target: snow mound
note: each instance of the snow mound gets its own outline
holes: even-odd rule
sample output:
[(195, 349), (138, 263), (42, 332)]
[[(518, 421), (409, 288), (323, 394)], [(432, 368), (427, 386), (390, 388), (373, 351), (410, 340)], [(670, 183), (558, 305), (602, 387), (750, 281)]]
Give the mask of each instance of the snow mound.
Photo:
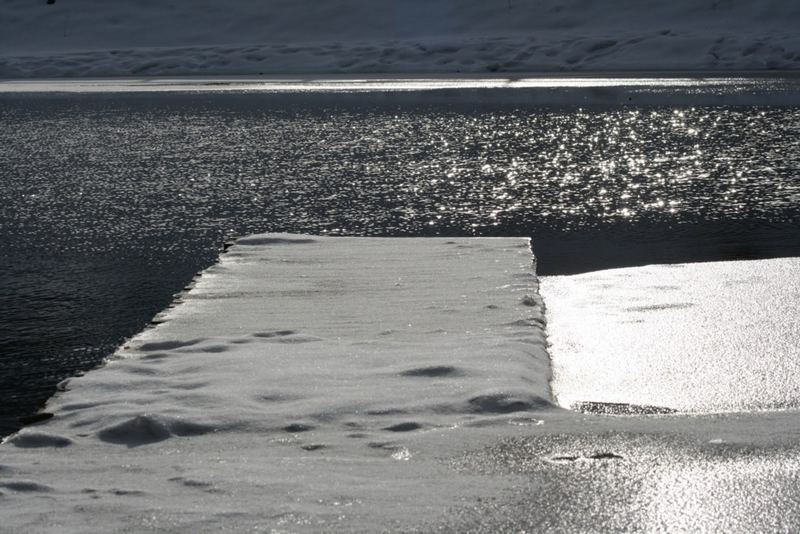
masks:
[(800, 21), (800, 7), (792, 0), (671, 0), (617, 0), (612, 4), (582, 0), (409, 0), (402, 2), (378, 2), (363, 0), (271, 0), (267, 1), (233, 0), (224, 3), (208, 0), (139, 3), (135, 6), (98, 0), (58, 0), (53, 5), (25, 0), (6, 0), (0, 22), (0, 77), (208, 75), (320, 73), (525, 72), (566, 70), (673, 69), (794, 69), (800, 67), (800, 37), (795, 29)]

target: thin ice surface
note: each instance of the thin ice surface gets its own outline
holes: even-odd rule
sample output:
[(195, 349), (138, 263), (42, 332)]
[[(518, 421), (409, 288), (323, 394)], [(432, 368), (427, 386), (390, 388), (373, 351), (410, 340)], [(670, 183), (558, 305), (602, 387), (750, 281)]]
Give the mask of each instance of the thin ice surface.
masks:
[(567, 407), (579, 402), (603, 402), (651, 405), (696, 412), (744, 411), (758, 409), (797, 408), (800, 404), (800, 386), (797, 381), (800, 365), (800, 258), (768, 260), (666, 265), (603, 271), (574, 276), (542, 277), (542, 294), (547, 304), (548, 334), (554, 370), (554, 389), (559, 403)]

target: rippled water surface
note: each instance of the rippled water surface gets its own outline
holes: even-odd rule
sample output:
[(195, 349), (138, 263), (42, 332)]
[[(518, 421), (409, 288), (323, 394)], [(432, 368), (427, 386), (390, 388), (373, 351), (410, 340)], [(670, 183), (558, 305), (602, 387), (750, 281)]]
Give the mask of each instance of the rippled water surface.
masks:
[(418, 104), (366, 97), (342, 104), (276, 95), (118, 94), (102, 96), (17, 95), (0, 97), (0, 351), (0, 413), (11, 427), (16, 416), (33, 411), (48, 397), (59, 379), (97, 364), (125, 338), (139, 331), (197, 271), (213, 262), (224, 240), (251, 232), (282, 231), (342, 235), (532, 235), (541, 273), (568, 273), (646, 263), (800, 255), (800, 109), (793, 107), (624, 107), (602, 108)]

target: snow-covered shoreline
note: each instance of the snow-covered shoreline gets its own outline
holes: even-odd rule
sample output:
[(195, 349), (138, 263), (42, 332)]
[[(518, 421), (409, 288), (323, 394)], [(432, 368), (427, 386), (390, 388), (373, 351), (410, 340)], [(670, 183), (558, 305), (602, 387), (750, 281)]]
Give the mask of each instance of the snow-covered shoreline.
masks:
[[(655, 34), (646, 49), (647, 37), (638, 34), (625, 38), (629, 46), (615, 52), (608, 50), (616, 40), (591, 37), (573, 39), (553, 38), (542, 43), (503, 37), (457, 41), (360, 42), (352, 44), (328, 43), (300, 43), (295, 46), (254, 44), (246, 45), (163, 48), (127, 48), (101, 51), (59, 52), (0, 56), (0, 78), (149, 76), (248, 75), (272, 74), (452, 73), (600, 72), (658, 70), (673, 71), (800, 70), (800, 49), (791, 35), (778, 39), (776, 44), (758, 47), (749, 40), (698, 35), (689, 35), (670, 43), (661, 43), (663, 35)], [(753, 47), (761, 53), (743, 53)], [(725, 48), (718, 49), (720, 39), (726, 42)], [(760, 36), (753, 41), (760, 44)]]
[(501, 1), (443, 0), (374, 3), (363, 0), (338, 0), (322, 3), (310, 0), (257, 2), (238, 0), (221, 5), (209, 0), (146, 4), (133, 9), (96, 0), (59, 1), (52, 5), (17, 0), (4, 3), (4, 17), (0, 17), (0, 78), (116, 76), (158, 76), (267, 74), (442, 73), (512, 73), (523, 72), (675, 70), (792, 70), (800, 68), (800, 39), (796, 31), (800, 16), (798, 5), (790, 0), (751, 2), (743, 0), (684, 0), (671, 2), (618, 0), (612, 5), (582, 0)]

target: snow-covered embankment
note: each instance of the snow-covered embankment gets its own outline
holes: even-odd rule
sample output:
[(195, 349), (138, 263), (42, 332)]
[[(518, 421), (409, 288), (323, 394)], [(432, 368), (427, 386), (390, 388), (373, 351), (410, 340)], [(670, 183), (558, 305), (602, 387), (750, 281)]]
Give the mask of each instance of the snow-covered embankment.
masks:
[(384, 2), (365, 0), (227, 0), (187, 0), (130, 4), (97, 0), (59, 0), (49, 5), (43, 0), (5, 0), (0, 8), (0, 77), (149, 76), (368, 73), (457, 73), (640, 70), (751, 70), (800, 68), (800, 5), (794, 0), (617, 0), (609, 2), (582, 0), (411, 0)]

